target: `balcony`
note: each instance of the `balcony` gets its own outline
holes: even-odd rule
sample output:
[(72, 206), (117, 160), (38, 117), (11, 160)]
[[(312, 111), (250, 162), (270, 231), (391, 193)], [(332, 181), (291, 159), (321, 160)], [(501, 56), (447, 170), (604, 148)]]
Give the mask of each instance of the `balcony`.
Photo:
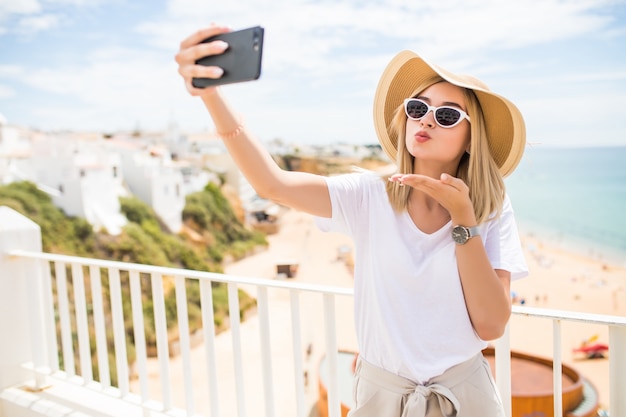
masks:
[[(222, 416), (311, 417), (317, 415), (319, 362), (324, 357), (328, 409), (324, 411), (331, 417), (341, 417), (343, 400), (352, 383), (341, 376), (344, 367), (339, 350), (355, 347), (352, 329), (342, 327), (352, 308), (352, 290), (347, 288), (307, 284), (280, 279), (262, 279), (42, 253), (39, 226), (7, 207), (0, 208), (0, 417), (61, 416), (197, 416)], [(513, 320), (540, 320), (551, 326), (554, 400), (553, 415), (563, 416), (562, 358), (561, 333), (563, 324), (572, 321), (603, 327), (609, 333), (609, 398), (606, 403), (612, 417), (626, 416), (626, 317), (583, 314), (515, 306)], [(495, 342), (495, 374), (508, 416), (512, 414), (510, 333), (516, 329), (509, 329), (503, 337)], [(213, 290), (216, 283), (223, 283), (228, 289), (229, 331), (217, 333), (214, 325)], [(200, 291), (202, 330), (190, 335), (187, 283), (198, 282)], [(151, 287), (150, 312), (156, 337), (156, 350), (150, 353), (146, 341), (146, 308), (142, 290), (147, 285)], [(240, 317), (240, 290), (251, 294), (257, 301), (257, 313), (243, 321)], [(176, 294), (175, 333), (173, 338), (164, 300), (166, 290), (172, 288)], [(124, 309), (123, 297), (129, 297), (131, 309)], [(107, 329), (113, 338), (112, 349), (107, 341)], [(108, 283), (108, 297), (104, 296), (103, 283)], [(128, 344), (129, 334), (135, 342)]]

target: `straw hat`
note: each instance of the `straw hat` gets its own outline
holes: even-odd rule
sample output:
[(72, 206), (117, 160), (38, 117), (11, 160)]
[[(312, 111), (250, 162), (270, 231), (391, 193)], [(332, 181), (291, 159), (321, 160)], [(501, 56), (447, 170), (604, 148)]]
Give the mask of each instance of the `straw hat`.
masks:
[(495, 161), (502, 175), (507, 176), (516, 168), (523, 154), (525, 143), (525, 126), (523, 118), (517, 107), (507, 99), (490, 91), (484, 83), (474, 77), (454, 74), (437, 66), (428, 63), (412, 51), (402, 51), (391, 60), (381, 76), (374, 99), (374, 124), (382, 148), (392, 161), (396, 160), (398, 138), (389, 127), (395, 110), (401, 105), (404, 99), (409, 97), (421, 82), (436, 75), (457, 86), (472, 89), (475, 93), (481, 106), (485, 121), (490, 153)]

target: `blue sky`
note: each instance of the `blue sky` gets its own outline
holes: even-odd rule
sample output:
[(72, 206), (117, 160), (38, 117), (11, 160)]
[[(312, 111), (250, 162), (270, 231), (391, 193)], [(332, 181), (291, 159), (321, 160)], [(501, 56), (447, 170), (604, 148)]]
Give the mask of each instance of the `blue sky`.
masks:
[(626, 117), (626, 0), (426, 0), (335, 0), (319, 1), (283, 0), (0, 0), (0, 112), (12, 124), (46, 130), (86, 130), (108, 132), (133, 129), (164, 130), (174, 121), (184, 133), (212, 130), (213, 126), (199, 99), (187, 95), (173, 59), (182, 38), (213, 21), (231, 25), (235, 29), (258, 25), (266, 27), (262, 75), (259, 81), (223, 87), (232, 102), (262, 141), (277, 138), (296, 143), (376, 143), (371, 114), (373, 96), (380, 74), (391, 57), (401, 49), (410, 49), (450, 70), (479, 77), (497, 92), (513, 100), (525, 116), (529, 141), (549, 146), (626, 145), (626, 130), (621, 123)]

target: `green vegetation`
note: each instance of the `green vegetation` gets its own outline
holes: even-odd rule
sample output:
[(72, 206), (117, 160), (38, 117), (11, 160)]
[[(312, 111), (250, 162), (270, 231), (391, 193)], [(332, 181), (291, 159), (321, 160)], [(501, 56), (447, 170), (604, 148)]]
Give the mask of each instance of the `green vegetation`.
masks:
[(89, 256), (94, 254), (96, 243), (95, 235), (90, 224), (85, 219), (68, 217), (60, 210), (54, 206), (49, 196), (38, 189), (34, 184), (27, 182), (20, 182), (0, 187), (0, 206), (7, 206), (19, 212), (32, 220), (41, 227), (43, 250), (47, 252), (69, 254), (80, 256)]
[(230, 204), (215, 184), (209, 183), (205, 188), (204, 192), (191, 194), (187, 198), (185, 207), (183, 211), (183, 220), (208, 243), (207, 249), (214, 262), (222, 262), (224, 255), (228, 254), (239, 260), (257, 246), (267, 244), (264, 234), (257, 232), (251, 232), (242, 225), (237, 219)]
[[(208, 184), (204, 191), (188, 195), (183, 214), (184, 226), (195, 238), (191, 239), (188, 234), (172, 234), (167, 230), (151, 208), (136, 198), (120, 198), (121, 210), (129, 221), (119, 236), (109, 235), (106, 231), (94, 232), (92, 227), (85, 219), (67, 216), (53, 204), (51, 198), (30, 182), (20, 182), (0, 187), (0, 206), (8, 206), (28, 217), (41, 227), (43, 248), (45, 252), (213, 272), (223, 272), (221, 262), (227, 256), (238, 259), (244, 256), (259, 245), (268, 245), (262, 233), (249, 230), (237, 219), (230, 204), (215, 184)], [(156, 343), (151, 279), (148, 275), (140, 277), (145, 324), (145, 335), (149, 353), (155, 351)], [(132, 324), (129, 277), (127, 271), (120, 271), (122, 297), (129, 361), (134, 361), (134, 332)], [(198, 281), (186, 280), (187, 303), (190, 331), (194, 332), (201, 327), (200, 291)], [(165, 276), (162, 284), (165, 296), (165, 307), (169, 338), (174, 339), (178, 336), (174, 282)], [(112, 381), (116, 381), (109, 287), (109, 271), (101, 270), (104, 305), (107, 323), (111, 375)], [(218, 330), (223, 328), (228, 310), (227, 288), (224, 284), (212, 283), (215, 321)], [(255, 305), (255, 300), (240, 291), (240, 315)], [(89, 312), (92, 303), (89, 271), (84, 267), (85, 285)], [(72, 268), (66, 267), (68, 294), (72, 300)], [(92, 353), (95, 358), (95, 335), (91, 334)], [(77, 345), (77, 335), (74, 330), (74, 352), (78, 352)], [(91, 330), (93, 330), (93, 317), (89, 317)], [(50, 271), (56, 281), (54, 268)], [(94, 369), (95, 376), (99, 370)]]

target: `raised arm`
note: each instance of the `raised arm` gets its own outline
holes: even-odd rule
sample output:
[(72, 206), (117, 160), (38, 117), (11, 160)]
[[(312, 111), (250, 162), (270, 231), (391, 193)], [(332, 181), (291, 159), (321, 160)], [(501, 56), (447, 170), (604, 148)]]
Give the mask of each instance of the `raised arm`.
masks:
[(184, 79), (186, 87), (190, 94), (201, 98), (215, 124), (216, 130), (223, 141), (235, 163), (259, 196), (289, 207), (323, 217), (331, 217), (331, 208), (330, 199), (325, 179), (321, 176), (308, 173), (286, 171), (280, 168), (267, 151), (248, 129), (243, 121), (243, 116), (231, 109), (219, 87), (212, 87), (197, 89), (191, 83), (193, 77), (218, 78), (223, 74), (220, 68), (194, 64), (196, 60), (203, 57), (223, 53), (228, 46), (222, 41), (199, 43), (204, 39), (217, 34), (228, 32), (229, 28), (223, 26), (213, 25), (207, 28), (198, 31), (181, 42), (180, 49), (176, 56), (176, 60), (179, 66), (179, 72)]

